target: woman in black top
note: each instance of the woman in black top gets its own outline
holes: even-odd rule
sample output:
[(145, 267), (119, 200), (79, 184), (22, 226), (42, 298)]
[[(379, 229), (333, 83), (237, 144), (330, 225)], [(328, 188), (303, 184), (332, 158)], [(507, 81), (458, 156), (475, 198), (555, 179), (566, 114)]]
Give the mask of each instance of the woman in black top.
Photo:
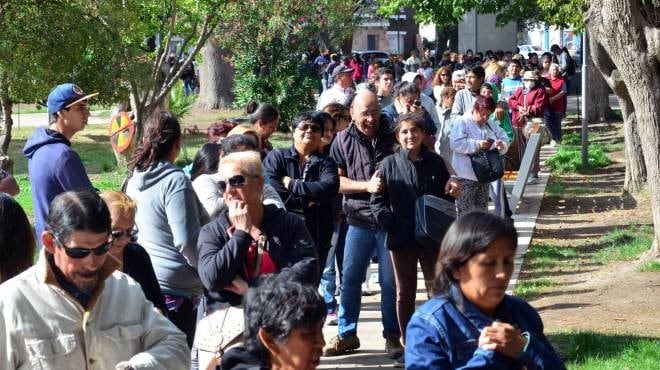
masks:
[(122, 263), (122, 271), (139, 283), (146, 297), (163, 315), (167, 316), (168, 311), (149, 256), (145, 249), (135, 242), (137, 233), (135, 226), (136, 203), (131, 200), (126, 194), (116, 191), (103, 191), (100, 196), (106, 203), (110, 212), (112, 220), (112, 235), (114, 239), (113, 246), (109, 251), (109, 255)]
[(407, 324), (414, 311), (417, 276), (417, 260), (421, 265), (428, 293), (434, 276), (434, 268), (439, 248), (429, 249), (422, 246), (415, 240), (415, 199), (424, 194), (430, 194), (451, 201), (460, 193), (457, 179), (451, 177), (444, 162), (439, 155), (428, 150), (423, 144), (425, 133), (424, 117), (418, 113), (407, 113), (399, 116), (394, 131), (401, 148), (395, 153), (383, 160), (380, 167), (381, 177), (385, 186), (383, 192), (371, 194), (371, 208), (376, 221), (387, 233), (387, 246), (391, 253), (397, 288), (397, 313), (403, 339)]

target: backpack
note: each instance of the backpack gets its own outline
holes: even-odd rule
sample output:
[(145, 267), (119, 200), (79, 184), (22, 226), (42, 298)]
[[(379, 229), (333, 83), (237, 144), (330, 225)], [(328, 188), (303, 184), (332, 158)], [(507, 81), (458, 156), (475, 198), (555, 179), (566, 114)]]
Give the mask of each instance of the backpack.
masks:
[(563, 52), (565, 52), (567, 57), (567, 64), (566, 69), (565, 71), (567, 76), (571, 76), (575, 74), (576, 72), (576, 65), (574, 60), (568, 51), (564, 48)]

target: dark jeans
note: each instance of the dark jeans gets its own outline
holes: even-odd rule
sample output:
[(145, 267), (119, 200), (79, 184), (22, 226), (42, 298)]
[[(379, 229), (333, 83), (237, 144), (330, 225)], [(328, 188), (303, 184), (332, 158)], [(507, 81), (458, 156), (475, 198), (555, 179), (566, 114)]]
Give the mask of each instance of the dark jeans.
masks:
[(561, 123), (564, 116), (564, 112), (553, 112), (548, 109), (547, 114), (549, 119), (548, 120), (547, 127), (551, 135), (552, 139), (559, 143), (561, 142), (562, 138), (562, 132)]
[(194, 307), (192, 301), (186, 298), (177, 311), (171, 310), (168, 311), (168, 316), (171, 322), (185, 334), (189, 347), (192, 348), (195, 333), (197, 318), (197, 311)]
[(404, 250), (392, 250), (390, 251), (396, 284), (396, 308), (398, 321), (402, 336), (401, 337), (405, 346), (406, 330), (407, 326), (415, 310), (415, 303), (417, 288), (417, 262), (419, 261), (423, 274), (428, 298), (432, 295), (432, 284), (434, 277), (434, 271), (435, 265), (438, 255), (438, 251), (434, 250), (418, 248), (412, 248)]

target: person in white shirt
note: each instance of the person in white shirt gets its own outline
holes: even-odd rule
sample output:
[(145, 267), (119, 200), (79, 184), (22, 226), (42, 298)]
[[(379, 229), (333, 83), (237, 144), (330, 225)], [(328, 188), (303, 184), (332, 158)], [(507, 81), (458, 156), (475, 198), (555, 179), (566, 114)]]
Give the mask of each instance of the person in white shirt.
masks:
[(334, 68), (332, 75), (334, 82), (332, 87), (324, 91), (319, 98), (316, 109), (320, 111), (328, 105), (334, 103), (338, 103), (348, 107), (352, 98), (354, 93), (352, 76), (354, 69), (342, 64)]

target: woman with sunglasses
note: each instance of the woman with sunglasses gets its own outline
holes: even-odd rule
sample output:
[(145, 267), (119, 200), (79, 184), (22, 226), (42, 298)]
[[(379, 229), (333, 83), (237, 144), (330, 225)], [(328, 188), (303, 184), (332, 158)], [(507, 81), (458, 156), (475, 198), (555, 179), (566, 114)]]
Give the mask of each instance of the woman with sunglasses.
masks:
[(437, 104), (439, 107), (442, 100), (442, 93), (445, 88), (452, 87), (452, 71), (451, 66), (447, 65), (438, 68), (436, 73), (432, 82), (433, 90), (433, 94)]
[(186, 334), (190, 347), (193, 343), (196, 320), (196, 307), (203, 292), (203, 288), (197, 272), (197, 252), (196, 247), (200, 226), (208, 221), (208, 216), (196, 195), (191, 182), (180, 168), (174, 164), (181, 149), (182, 143), (181, 127), (175, 116), (167, 111), (158, 111), (146, 122), (144, 136), (129, 165), (129, 176), (125, 193), (142, 206), (137, 209), (135, 223), (140, 231), (138, 242), (146, 249), (149, 254), (168, 309), (168, 316), (175, 325)]
[(330, 246), (334, 222), (334, 216), (332, 203), (338, 193), (339, 187), (339, 179), (337, 165), (331, 158), (318, 152), (320, 146), (323, 133), (324, 124), (329, 115), (323, 112), (302, 112), (293, 119), (293, 145), (287, 149), (275, 149), (269, 153), (264, 162), (265, 173), (285, 204), (287, 210), (300, 216), (304, 221), (316, 246), (319, 261), (325, 262)]
[(149, 256), (145, 249), (137, 243), (137, 229), (135, 225), (135, 215), (137, 208), (136, 204), (123, 192), (107, 190), (99, 194), (108, 207), (111, 217), (111, 225), (113, 244), (109, 251), (109, 256), (122, 263), (121, 271), (130, 276), (139, 283), (147, 299), (163, 314), (167, 317), (167, 310), (164, 299)]

